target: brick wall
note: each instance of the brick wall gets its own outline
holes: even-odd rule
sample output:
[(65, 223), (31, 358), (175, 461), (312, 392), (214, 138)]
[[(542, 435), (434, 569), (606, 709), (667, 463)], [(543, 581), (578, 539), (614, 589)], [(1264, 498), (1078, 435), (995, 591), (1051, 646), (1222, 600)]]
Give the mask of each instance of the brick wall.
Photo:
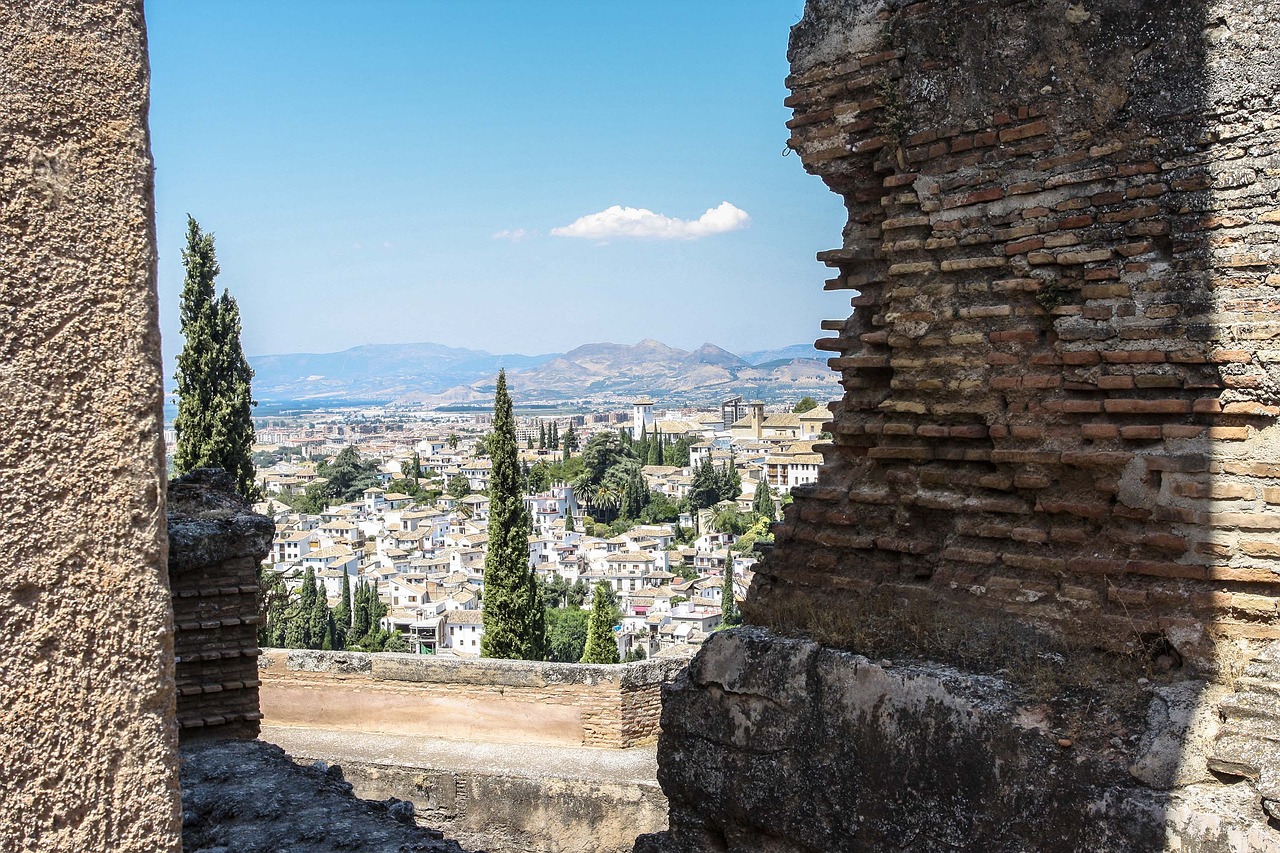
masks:
[(268, 552), (275, 527), (269, 518), (252, 513), (235, 492), (230, 477), (222, 472), (199, 470), (169, 483), (169, 576), (174, 612), (178, 723), (182, 740), (197, 736), (256, 737), (260, 721), (257, 660), (258, 591), (257, 568)]
[(801, 20), (791, 36), (791, 149), (847, 203), (843, 247), (818, 255), (834, 272), (826, 288), (852, 291), (852, 317), (823, 324), (834, 336), (820, 341), (844, 385), (818, 485), (798, 490), (745, 608), (754, 622), (775, 623), (781, 607), (807, 601), (820, 610), (876, 589), (903, 590), (955, 611), (998, 611), (1065, 635), (1119, 647), (1162, 636), (1201, 672), (1237, 668), (1257, 641), (1277, 637), (1280, 560), (1280, 148), (1280, 5), (1277, 1), (1156, 4), (1109, 0), (1085, 3), (848, 2)]
[(652, 741), (658, 734), (662, 684), (671, 681), (686, 666), (686, 659), (663, 659), (611, 666), (405, 655), (266, 649), (260, 663), (263, 707), (267, 724), (465, 739), (476, 738), (494, 742), (545, 743), (623, 748)]

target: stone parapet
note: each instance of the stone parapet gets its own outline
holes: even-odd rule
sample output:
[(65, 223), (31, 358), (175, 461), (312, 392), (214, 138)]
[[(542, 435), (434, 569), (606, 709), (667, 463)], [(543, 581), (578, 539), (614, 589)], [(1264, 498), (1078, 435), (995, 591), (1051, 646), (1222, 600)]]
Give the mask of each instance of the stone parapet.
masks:
[(430, 737), (487, 739), (625, 748), (653, 741), (658, 732), (662, 685), (674, 679), (688, 663), (688, 658), (659, 658), (628, 664), (608, 665), (456, 658), (403, 654), (267, 649), (259, 660), (264, 711), (270, 724), (417, 734)]

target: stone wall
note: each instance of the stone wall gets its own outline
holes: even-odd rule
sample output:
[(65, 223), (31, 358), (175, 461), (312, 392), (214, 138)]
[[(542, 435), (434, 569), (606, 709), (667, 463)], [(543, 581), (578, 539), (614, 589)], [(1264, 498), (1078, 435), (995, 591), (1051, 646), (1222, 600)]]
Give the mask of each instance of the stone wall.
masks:
[(835, 274), (826, 287), (854, 291), (852, 317), (823, 324), (844, 386), (818, 485), (798, 490), (745, 607), (751, 620), (788, 630), (803, 629), (878, 589), (950, 614), (997, 612), (1087, 645), (1168, 657), (1202, 675), (1237, 675), (1263, 642), (1278, 637), (1280, 530), (1280, 183), (1280, 4), (1276, 0), (1154, 3), (1125, 0), (977, 3), (948, 0), (812, 0), (791, 39), (791, 148), (848, 206), (842, 247), (819, 255)]
[(256, 737), (259, 729), (258, 658), (259, 589), (256, 571), (269, 551), (274, 531), (272, 519), (256, 514), (235, 491), (233, 478), (221, 470), (198, 469), (171, 482), (168, 489), (169, 577), (174, 610), (177, 699), (177, 719), (183, 741), (193, 737)]
[(959, 0), (810, 0), (790, 39), (791, 149), (847, 203), (842, 246), (819, 256), (835, 273), (827, 288), (852, 291), (853, 316), (823, 324), (843, 383), (818, 484), (797, 490), (742, 609), (756, 627), (717, 633), (665, 694), (658, 777), (670, 803), (669, 831), (638, 840), (636, 853), (831, 851), (1274, 851), (1280, 799), (1277, 693), (1280, 499), (1280, 6), (1277, 0), (966, 2)]
[[(1005, 680), (935, 664), (879, 662), (804, 640), (781, 639), (757, 627), (717, 633), (666, 695), (658, 776), (670, 804), (669, 831), (637, 840), (635, 853), (852, 853), (887, 850), (928, 853), (944, 850), (976, 850), (1009, 853), (1077, 853), (1081, 851), (1253, 853), (1276, 850), (1280, 832), (1272, 828), (1253, 785), (1221, 783), (1204, 761), (1217, 717), (1200, 683), (1144, 687), (1149, 707), (1146, 718), (1094, 710), (1089, 719), (1062, 717), (1022, 695)], [(1070, 698), (1082, 711), (1097, 698), (1078, 693)]]
[(181, 841), (170, 605), (165, 576), (161, 365), (155, 284), (152, 171), (147, 128), (148, 72), (142, 0), (50, 0), (0, 5), (0, 309), (0, 418), (7, 430), (0, 448), (0, 504), (5, 507), (0, 543), (5, 562), (0, 578), (0, 757), (4, 790), (0, 821), (0, 850), (176, 852)]
[(687, 659), (657, 659), (615, 666), (439, 657), (404, 654), (265, 650), (260, 662), (262, 707), (267, 724), (507, 742), (624, 748), (652, 741), (657, 735), (661, 687), (687, 665)]

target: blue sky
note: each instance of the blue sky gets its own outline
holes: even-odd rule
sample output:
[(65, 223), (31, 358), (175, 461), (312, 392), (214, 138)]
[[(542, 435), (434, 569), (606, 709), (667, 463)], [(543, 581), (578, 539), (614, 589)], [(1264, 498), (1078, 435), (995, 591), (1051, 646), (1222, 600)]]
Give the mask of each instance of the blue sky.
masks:
[(148, 0), (162, 323), (167, 354), (180, 348), (177, 314), (186, 213), (215, 234), (221, 277), (241, 305), (249, 354), (335, 351), (360, 344), (426, 341), (504, 352), (542, 353), (596, 341), (632, 343), (649, 336), (688, 349), (710, 340), (737, 352), (812, 341), (823, 318), (848, 315), (848, 301), (821, 290), (826, 274), (813, 252), (838, 245), (844, 216), (840, 202), (792, 156), (784, 158), (786, 37), (803, 10), (801, 0), (646, 0), (639, 2), (308, 0)]

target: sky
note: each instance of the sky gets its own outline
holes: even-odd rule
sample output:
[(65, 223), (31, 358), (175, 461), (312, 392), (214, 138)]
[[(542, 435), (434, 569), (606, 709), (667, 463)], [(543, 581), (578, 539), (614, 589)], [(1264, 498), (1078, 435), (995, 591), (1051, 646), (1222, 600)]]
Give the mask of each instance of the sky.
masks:
[(346, 0), (147, 0), (162, 332), (168, 357), (181, 347), (178, 312), (187, 214), (215, 236), (220, 288), (228, 288), (240, 305), (248, 354), (337, 351), (361, 344), (429, 341), (496, 352), (549, 353), (600, 340), (628, 344), (650, 337), (689, 350), (708, 340), (738, 353), (809, 342), (820, 336), (819, 321), (849, 314), (848, 301), (821, 289), (827, 273), (813, 253), (838, 245), (845, 217), (840, 200), (785, 151), (786, 37), (803, 10), (802, 0), (578, 0)]

